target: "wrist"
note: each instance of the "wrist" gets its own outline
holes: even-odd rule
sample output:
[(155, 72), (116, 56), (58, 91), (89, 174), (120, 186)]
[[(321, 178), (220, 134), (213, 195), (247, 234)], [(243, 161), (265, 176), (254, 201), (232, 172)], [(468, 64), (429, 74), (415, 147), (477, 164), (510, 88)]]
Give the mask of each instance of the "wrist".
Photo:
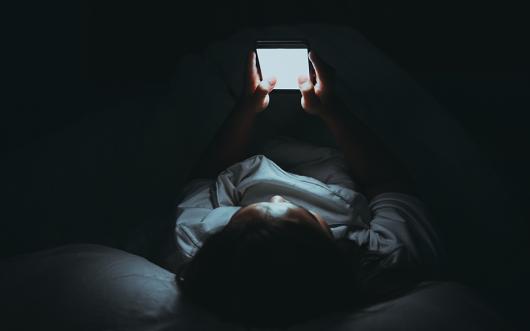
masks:
[(319, 115), (320, 119), (326, 122), (332, 121), (336, 116), (336, 112), (333, 108), (326, 105), (325, 106), (324, 105), (319, 113), (318, 111), (318, 117)]

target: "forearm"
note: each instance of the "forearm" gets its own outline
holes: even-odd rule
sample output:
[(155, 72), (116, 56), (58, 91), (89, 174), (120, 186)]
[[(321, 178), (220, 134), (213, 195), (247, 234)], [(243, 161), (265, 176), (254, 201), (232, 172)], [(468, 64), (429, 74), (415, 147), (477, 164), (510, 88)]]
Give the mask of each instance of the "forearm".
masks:
[(363, 123), (351, 112), (346, 107), (339, 99), (335, 99), (320, 115), (334, 136), (344, 155), (354, 180), (360, 184), (365, 193), (369, 198), (386, 191), (397, 191), (407, 193), (413, 193), (412, 181), (405, 167), (385, 145), (377, 135)]
[(213, 141), (207, 149), (200, 159), (193, 172), (192, 177), (213, 177), (229, 166), (245, 158), (247, 149), (250, 142), (251, 131), (254, 124), (257, 113), (250, 108), (248, 102), (242, 101), (237, 104), (223, 124), (217, 133)]
[(250, 50), (247, 65), (247, 69), (241, 97), (233, 110), (223, 124), (210, 145), (192, 171), (190, 178), (207, 177), (213, 177), (229, 166), (245, 158), (251, 137), (251, 131), (256, 117), (258, 113), (266, 109), (269, 103), (269, 95), (276, 83), (276, 78), (270, 77), (261, 82), (256, 63), (256, 54), (254, 50)]

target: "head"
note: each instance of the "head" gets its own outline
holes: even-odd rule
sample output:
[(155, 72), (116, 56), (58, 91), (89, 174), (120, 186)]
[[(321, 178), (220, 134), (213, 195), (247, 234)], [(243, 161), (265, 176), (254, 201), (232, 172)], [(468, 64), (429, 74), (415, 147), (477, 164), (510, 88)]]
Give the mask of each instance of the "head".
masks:
[(192, 260), (182, 268), (177, 279), (186, 297), (218, 315), (225, 320), (239, 322), (254, 326), (286, 326), (341, 307), (344, 303), (347, 295), (350, 299), (355, 286), (355, 274), (354, 260), (333, 237), (326, 223), (318, 214), (296, 205), (280, 196), (273, 196), (270, 201), (252, 204), (241, 208), (221, 231), (210, 236)]

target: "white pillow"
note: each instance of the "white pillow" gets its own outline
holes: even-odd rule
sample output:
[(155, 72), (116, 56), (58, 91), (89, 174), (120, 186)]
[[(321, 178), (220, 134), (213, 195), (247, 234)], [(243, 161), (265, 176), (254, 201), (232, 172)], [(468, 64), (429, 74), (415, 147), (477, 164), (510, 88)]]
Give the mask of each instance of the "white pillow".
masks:
[[(140, 257), (116, 249), (95, 245), (69, 245), (1, 261), (1, 271), (0, 300), (3, 314), (2, 325), (24, 330), (48, 329), (87, 330), (245, 330), (243, 327), (222, 323), (208, 313), (181, 301), (174, 279), (174, 274)], [(424, 283), (411, 293), (390, 301), (375, 305), (358, 312), (334, 314), (290, 328), (291, 331), (308, 330), (462, 330), (494, 330), (500, 328), (501, 322), (495, 313), (475, 297), (469, 289), (454, 283)]]

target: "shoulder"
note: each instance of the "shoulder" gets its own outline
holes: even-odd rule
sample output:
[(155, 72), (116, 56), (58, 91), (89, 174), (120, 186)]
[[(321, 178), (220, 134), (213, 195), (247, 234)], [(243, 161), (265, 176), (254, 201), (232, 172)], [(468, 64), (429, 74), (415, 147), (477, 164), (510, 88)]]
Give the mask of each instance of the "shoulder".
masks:
[(353, 231), (349, 234), (349, 238), (368, 250), (381, 254), (386, 257), (381, 261), (386, 269), (415, 269), (419, 268), (435, 272), (439, 271), (444, 259), (444, 251), (430, 214), (426, 206), (418, 197), (402, 193), (391, 192), (377, 195), (369, 203), (371, 218), (368, 229), (364, 229)]
[(195, 179), (186, 184), (180, 192), (179, 196), (177, 199), (178, 203), (178, 207), (183, 208), (188, 207), (192, 207), (213, 208), (210, 197), (211, 192), (211, 188), (214, 184), (214, 180), (210, 179), (203, 178), (199, 179)]

